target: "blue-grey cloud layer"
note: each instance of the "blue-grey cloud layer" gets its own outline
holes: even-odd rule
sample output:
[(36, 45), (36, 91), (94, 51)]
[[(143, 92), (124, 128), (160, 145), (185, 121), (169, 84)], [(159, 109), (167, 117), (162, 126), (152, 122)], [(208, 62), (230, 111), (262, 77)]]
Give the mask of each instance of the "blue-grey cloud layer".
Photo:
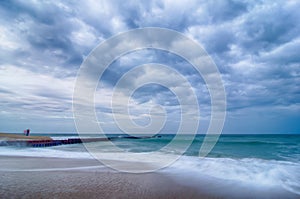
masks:
[[(37, 121), (53, 131), (52, 125), (57, 124), (57, 131), (73, 131), (71, 113), (72, 87), (78, 69), (83, 60), (96, 45), (113, 35), (131, 29), (151, 26), (174, 29), (198, 41), (214, 59), (222, 75), (228, 100), (228, 116), (225, 131), (229, 133), (274, 133), (299, 132), (300, 88), (300, 14), (298, 10), (300, 3), (296, 1), (257, 2), (235, 1), (149, 1), (144, 3), (113, 1), (78, 1), (74, 2), (68, 1), (33, 2), (29, 1), (0, 1), (0, 42), (0, 74), (2, 78), (0, 89), (0, 119), (1, 131), (19, 131), (26, 124), (34, 127)], [(114, 62), (102, 79), (104, 87), (109, 90), (123, 73), (140, 64), (153, 62), (166, 64), (173, 67), (186, 77), (195, 88), (205, 117), (209, 112), (210, 99), (202, 79), (195, 72), (189, 64), (172, 54), (152, 50), (133, 53)], [(149, 102), (151, 95), (157, 104), (177, 105), (176, 99), (162, 87), (152, 85), (141, 89), (132, 97), (141, 104)], [(66, 121), (66, 125), (58, 124), (56, 117)], [(109, 113), (109, 108), (99, 105), (99, 109)], [(43, 132), (43, 128), (37, 125), (36, 129)], [(133, 79), (128, 85), (135, 83)]]

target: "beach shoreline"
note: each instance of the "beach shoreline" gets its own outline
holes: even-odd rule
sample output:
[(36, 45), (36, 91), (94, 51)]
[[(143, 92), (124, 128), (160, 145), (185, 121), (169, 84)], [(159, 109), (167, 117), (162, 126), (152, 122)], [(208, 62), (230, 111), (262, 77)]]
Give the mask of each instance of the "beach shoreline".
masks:
[[(88, 158), (43, 157), (17, 156), (0, 155), (0, 196), (4, 198), (90, 198), (139, 198), (143, 199), (158, 198), (192, 198), (263, 198), (299, 198), (299, 195), (283, 190), (282, 187), (267, 186), (261, 187), (257, 185), (245, 184), (227, 180), (215, 178), (204, 173), (199, 176), (197, 173), (191, 170), (175, 170), (171, 168), (167, 168), (153, 172), (136, 174), (117, 171), (104, 165), (96, 159)], [(112, 160), (112, 164), (119, 164), (129, 166), (128, 162)], [(136, 166), (137, 162), (132, 162), (132, 166)], [(186, 164), (186, 159), (179, 164)]]
[(101, 165), (98, 161), (89, 159), (76, 159), (35, 157), (0, 156), (0, 163), (2, 166), (0, 173), (1, 178), (0, 185), (0, 195), (4, 198), (146, 198), (212, 198), (196, 188), (185, 186), (176, 182), (170, 178), (160, 173), (131, 174), (118, 172)]

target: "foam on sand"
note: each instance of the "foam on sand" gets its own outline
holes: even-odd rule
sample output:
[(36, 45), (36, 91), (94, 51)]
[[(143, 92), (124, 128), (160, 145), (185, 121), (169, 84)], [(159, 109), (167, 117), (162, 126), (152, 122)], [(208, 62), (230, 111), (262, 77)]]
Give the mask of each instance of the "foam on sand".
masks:
[[(243, 190), (253, 191), (252, 195), (257, 191), (258, 196), (262, 191), (271, 190), (267, 194), (275, 195), (271, 193), (282, 194), (282, 196), (288, 196), (288, 193), (296, 194), (300, 194), (300, 175), (298, 171), (300, 170), (300, 164), (292, 162), (270, 160), (266, 160), (251, 158), (238, 159), (224, 158), (205, 158), (189, 157), (185, 156), (164, 171), (168, 173), (176, 174), (176, 176), (185, 180), (181, 181), (189, 184), (192, 180), (194, 186), (200, 183), (204, 186), (203, 181), (209, 181), (218, 186), (225, 186), (229, 190), (239, 190), (230, 188), (230, 186), (240, 187)], [(217, 191), (219, 192), (223, 192), (227, 190)], [(211, 187), (207, 187), (207, 189), (211, 189)]]
[[(31, 168), (36, 166), (37, 169), (33, 170), (25, 169), (22, 171), (0, 171), (1, 180), (0, 183), (0, 192), (1, 198), (62, 198), (66, 199), (73, 198), (133, 198), (154, 199), (152, 198), (164, 199), (173, 198), (171, 199), (182, 198), (208, 198), (195, 188), (184, 186), (177, 183), (171, 179), (163, 175), (155, 173), (151, 173), (140, 175), (136, 174), (127, 174), (109, 170), (99, 167), (99, 162), (93, 160), (85, 159), (44, 158), (36, 157), (8, 157), (0, 156), (0, 165), (12, 166), (16, 167), (21, 162), (23, 162), (23, 167)], [(41, 169), (39, 172), (38, 168), (52, 167), (57, 167), (50, 170)], [(64, 170), (61, 166), (67, 166)]]

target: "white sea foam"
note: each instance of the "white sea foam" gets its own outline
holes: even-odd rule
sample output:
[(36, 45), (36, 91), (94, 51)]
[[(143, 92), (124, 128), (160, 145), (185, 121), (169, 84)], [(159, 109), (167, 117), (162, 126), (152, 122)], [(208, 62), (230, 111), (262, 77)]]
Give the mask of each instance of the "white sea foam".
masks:
[(64, 171), (81, 170), (86, 170), (101, 169), (105, 167), (103, 165), (99, 165), (97, 166), (80, 166), (70, 167), (54, 168), (43, 168), (27, 169), (22, 169), (0, 168), (0, 171), (15, 172), (25, 172), (23, 171), (33, 172), (50, 171)]
[(243, 184), (248, 186), (269, 187), (281, 187), (293, 193), (300, 194), (300, 164), (292, 162), (270, 160), (266, 160), (251, 158), (238, 159), (224, 158), (207, 158), (189, 157), (185, 156), (164, 171), (178, 174), (189, 175), (194, 178), (202, 179), (206, 177), (211, 177), (216, 179), (228, 181), (239, 184)]
[(10, 147), (1, 147), (0, 150), (0, 155), (5, 156), (17, 156), (36, 157), (47, 157), (66, 158), (86, 159), (86, 158), (90, 159), (94, 158), (87, 152), (76, 151), (71, 151), (61, 150), (60, 146), (56, 147), (46, 148), (39, 148), (19, 147), (12, 147), (8, 146)]

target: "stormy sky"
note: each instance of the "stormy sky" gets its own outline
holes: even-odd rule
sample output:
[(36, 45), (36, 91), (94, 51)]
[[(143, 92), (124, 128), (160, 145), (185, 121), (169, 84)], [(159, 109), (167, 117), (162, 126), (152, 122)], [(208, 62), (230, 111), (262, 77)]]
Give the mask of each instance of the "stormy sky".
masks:
[[(0, 132), (22, 132), (26, 127), (37, 133), (76, 132), (72, 109), (72, 97), (77, 74), (82, 63), (98, 45), (111, 37), (128, 30), (147, 27), (156, 27), (172, 29), (181, 33), (200, 44), (212, 58), (220, 71), (227, 99), (227, 114), (223, 133), (300, 133), (300, 22), (299, 1), (175, 1), (147, 1), (140, 3), (133, 1), (93, 1), (89, 0), (69, 1), (0, 1)], [(99, 85), (95, 92), (95, 108), (99, 123), (106, 132), (120, 132), (115, 123), (111, 106), (112, 93), (117, 82), (129, 71), (143, 64), (156, 63), (170, 67), (185, 77), (196, 96), (200, 107), (200, 115), (196, 116), (200, 121), (199, 133), (205, 133), (211, 114), (211, 99), (204, 81), (191, 64), (178, 55), (158, 49), (143, 49), (123, 55), (111, 64), (99, 80)], [(120, 107), (124, 105), (136, 123), (143, 126), (150, 122), (149, 113), (156, 106), (164, 108), (167, 116), (163, 132), (174, 133), (180, 124), (180, 102), (170, 89), (158, 84), (141, 85), (132, 95), (129, 104), (123, 104), (122, 95), (127, 89), (139, 83), (144, 78), (168, 82), (172, 81), (173, 74), (148, 65), (141, 70), (135, 70), (135, 74), (122, 84), (118, 98)], [(179, 84), (178, 89), (190, 96), (185, 84)], [(126, 114), (123, 110), (117, 114)]]

